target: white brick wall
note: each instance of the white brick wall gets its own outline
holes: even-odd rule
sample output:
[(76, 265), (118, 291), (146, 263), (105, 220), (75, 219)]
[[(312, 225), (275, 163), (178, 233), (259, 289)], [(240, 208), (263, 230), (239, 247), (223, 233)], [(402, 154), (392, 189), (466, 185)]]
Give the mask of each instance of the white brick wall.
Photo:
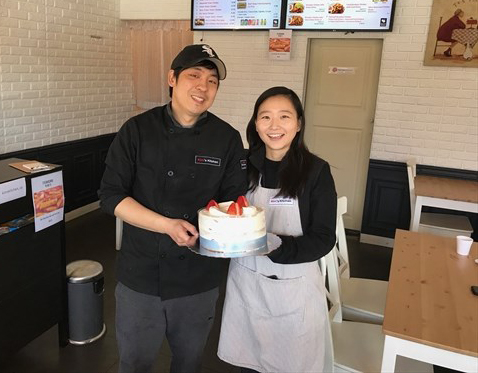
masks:
[(148, 20), (152, 19), (171, 20), (189, 20), (191, 13), (191, 4), (190, 0), (182, 0), (173, 2), (169, 0), (120, 0), (120, 18), (128, 20), (137, 19), (141, 19)]
[(478, 69), (472, 68), (423, 66), (423, 60), (432, 0), (400, 0), (397, 4), (393, 33), (357, 33), (345, 36), (341, 33), (319, 32), (293, 32), (293, 43), (290, 61), (269, 61), (268, 56), (268, 32), (239, 31), (233, 32), (195, 32), (195, 42), (203, 41), (211, 44), (225, 61), (228, 69), (228, 77), (221, 85), (216, 101), (212, 110), (240, 130), (245, 141), (245, 129), (252, 112), (254, 102), (262, 91), (274, 85), (285, 85), (293, 89), (302, 97), (304, 92), (304, 78), (308, 38), (384, 38), (384, 44), (371, 155), (371, 159), (405, 161), (411, 156), (417, 157), (417, 163), (461, 169), (478, 170)]
[(129, 32), (125, 24), (119, 20), (119, 0), (34, 0), (26, 1), (0, 0), (0, 153), (8, 152), (115, 132), (119, 127), (133, 112), (132, 87), (132, 63)]
[[(291, 61), (269, 61), (267, 50), (268, 32), (195, 32), (195, 41), (200, 42), (201, 38), (217, 50), (228, 66), (228, 77), (221, 85), (213, 111), (232, 124), (244, 134), (256, 97), (272, 85), (287, 85), (303, 97), (308, 38), (384, 38), (384, 44), (371, 155), (373, 159), (404, 161), (410, 156), (416, 156), (419, 163), (437, 166), (478, 170), (478, 69), (451, 67), (431, 67), (422, 65), (432, 0), (399, 0), (397, 7), (393, 33), (357, 33), (345, 36), (341, 33), (315, 32), (294, 32)], [(120, 0), (0, 0), (0, 153), (114, 132), (133, 112), (130, 43), (126, 24), (119, 20)], [(177, 19), (189, 18), (189, 0), (178, 0), (175, 5)], [(163, 7), (165, 0), (155, 0), (153, 4), (162, 6), (156, 18), (170, 17)], [(137, 4), (137, 9), (151, 0), (125, 0), (130, 4)]]

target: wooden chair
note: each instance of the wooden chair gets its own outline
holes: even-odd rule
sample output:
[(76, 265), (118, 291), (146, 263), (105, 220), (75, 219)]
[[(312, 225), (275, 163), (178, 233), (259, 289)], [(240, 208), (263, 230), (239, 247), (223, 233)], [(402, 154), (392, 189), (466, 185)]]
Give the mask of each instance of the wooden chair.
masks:
[(337, 209), (337, 224), (336, 226), (337, 246), (332, 250), (336, 250), (337, 265), (339, 277), (338, 281), (340, 288), (342, 304), (342, 312), (345, 319), (353, 321), (367, 322), (377, 324), (382, 324), (383, 322), (388, 282), (379, 280), (360, 278), (350, 278), (350, 268), (348, 256), (348, 248), (346, 238), (343, 216), (347, 211), (347, 197), (343, 197), (338, 198)]
[[(464, 235), (470, 237), (473, 229), (467, 216), (459, 215), (421, 212), (420, 217), (420, 221), (418, 231), (451, 237), (455, 237), (458, 235)], [(416, 176), (416, 160), (412, 158), (407, 161), (407, 170), (409, 187), (411, 216), (410, 227), (410, 231), (414, 215), (416, 195), (415, 194), (415, 185), (414, 180)]]
[[(326, 273), (328, 285), (327, 298), (329, 300), (330, 308), (329, 312), (330, 332), (327, 337), (331, 339), (332, 351), (334, 366), (334, 372), (380, 372), (384, 345), (384, 336), (380, 325), (366, 323), (347, 321), (343, 321), (341, 295), (339, 283), (339, 270), (338, 265), (337, 250), (333, 249), (322, 261), (323, 265), (325, 260), (324, 274)], [(430, 373), (433, 372), (433, 366), (428, 364), (400, 357), (397, 360), (396, 372)]]
[(116, 250), (120, 250), (121, 248), (122, 235), (123, 227), (123, 222), (120, 218), (116, 217), (116, 221), (115, 240), (115, 246)]

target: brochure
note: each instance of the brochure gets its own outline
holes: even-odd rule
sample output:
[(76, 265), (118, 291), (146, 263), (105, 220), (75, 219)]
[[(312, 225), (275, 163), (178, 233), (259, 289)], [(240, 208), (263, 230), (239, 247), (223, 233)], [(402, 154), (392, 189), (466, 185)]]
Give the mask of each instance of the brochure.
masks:
[(13, 167), (19, 170), (27, 173), (31, 173), (44, 171), (49, 170), (53, 168), (51, 165), (36, 161), (23, 161), (21, 162), (17, 162), (9, 164), (9, 166)]

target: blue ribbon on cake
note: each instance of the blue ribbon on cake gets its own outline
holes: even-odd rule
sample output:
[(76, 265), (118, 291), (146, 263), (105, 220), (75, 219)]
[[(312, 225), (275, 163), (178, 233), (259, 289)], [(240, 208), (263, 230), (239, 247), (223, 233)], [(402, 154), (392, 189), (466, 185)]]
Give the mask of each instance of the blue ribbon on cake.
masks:
[(238, 243), (239, 242), (231, 243), (220, 243), (214, 240), (211, 240), (200, 237), (200, 247), (205, 250), (227, 252), (238, 252), (253, 251), (263, 249), (267, 247), (267, 236), (264, 236), (257, 239), (252, 240)]

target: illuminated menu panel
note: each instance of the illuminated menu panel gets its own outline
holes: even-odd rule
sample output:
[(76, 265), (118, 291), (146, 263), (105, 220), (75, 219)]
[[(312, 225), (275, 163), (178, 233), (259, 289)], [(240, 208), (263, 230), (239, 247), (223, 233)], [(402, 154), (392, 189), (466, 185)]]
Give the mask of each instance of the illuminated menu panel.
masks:
[(254, 29), (276, 29), (280, 28), (281, 22), (281, 8), (282, 0), (193, 0), (192, 5), (192, 30), (201, 30)]
[(360, 30), (389, 31), (391, 27), (394, 0), (327, 0), (323, 1), (315, 0), (288, 0), (285, 24), (285, 28), (297, 30)]

